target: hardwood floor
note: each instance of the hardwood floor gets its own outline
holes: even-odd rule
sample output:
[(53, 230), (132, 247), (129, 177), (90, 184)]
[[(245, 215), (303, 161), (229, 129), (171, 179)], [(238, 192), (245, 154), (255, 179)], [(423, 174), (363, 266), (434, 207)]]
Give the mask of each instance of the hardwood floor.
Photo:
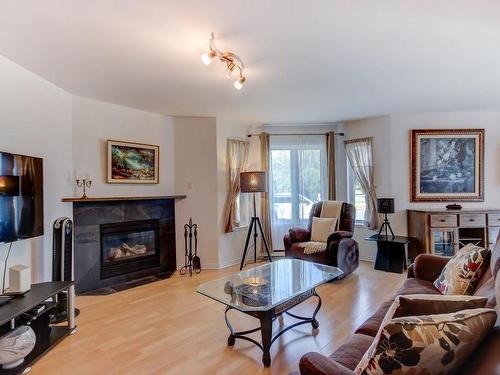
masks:
[[(32, 374), (119, 374), (123, 375), (178, 374), (298, 374), (298, 361), (302, 354), (311, 351), (318, 351), (328, 355), (356, 328), (378, 308), (384, 300), (398, 289), (404, 280), (404, 275), (375, 271), (371, 263), (362, 262), (357, 271), (342, 280), (320, 286), (317, 290), (323, 302), (318, 318), (320, 325), (319, 330), (313, 331), (310, 325), (303, 325), (284, 334), (271, 346), (272, 364), (268, 370), (262, 366), (260, 349), (248, 342), (237, 340), (234, 348), (226, 347), (228, 331), (224, 321), (224, 306), (196, 293), (197, 286), (203, 282), (236, 272), (237, 266), (221, 270), (205, 270), (200, 274), (191, 278), (177, 274), (168, 279), (107, 296), (77, 296), (77, 305), (82, 311), (77, 319), (78, 333), (67, 338), (37, 363), (33, 367)], [(233, 311), (230, 316), (237, 329), (254, 327), (258, 322), (249, 316)], [(314, 309), (316, 301), (312, 298), (294, 310), (307, 314)], [(284, 317), (285, 324), (290, 321), (290, 317)]]

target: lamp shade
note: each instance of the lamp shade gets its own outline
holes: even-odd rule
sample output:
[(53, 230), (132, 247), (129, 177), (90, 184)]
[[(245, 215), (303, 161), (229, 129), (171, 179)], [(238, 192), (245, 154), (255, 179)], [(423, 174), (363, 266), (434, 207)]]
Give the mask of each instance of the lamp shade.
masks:
[(0, 196), (18, 196), (20, 192), (19, 193), (20, 185), (19, 176), (0, 176)]
[(247, 193), (262, 192), (267, 192), (267, 183), (266, 172), (262, 171), (251, 171), (247, 172), (240, 172), (240, 182), (241, 192)]
[(377, 200), (377, 211), (378, 213), (387, 214), (391, 214), (395, 212), (394, 202), (394, 198), (380, 198), (378, 199)]

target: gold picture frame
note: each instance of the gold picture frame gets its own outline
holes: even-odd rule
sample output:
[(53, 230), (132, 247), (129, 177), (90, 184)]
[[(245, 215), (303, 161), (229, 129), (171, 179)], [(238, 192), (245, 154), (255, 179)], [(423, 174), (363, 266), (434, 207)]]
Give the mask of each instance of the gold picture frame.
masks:
[(132, 184), (159, 184), (159, 146), (155, 145), (115, 140), (107, 140), (107, 183)]
[(410, 160), (411, 174), (410, 189), (412, 202), (471, 202), (484, 201), (484, 149), (485, 129), (411, 129), (410, 134)]

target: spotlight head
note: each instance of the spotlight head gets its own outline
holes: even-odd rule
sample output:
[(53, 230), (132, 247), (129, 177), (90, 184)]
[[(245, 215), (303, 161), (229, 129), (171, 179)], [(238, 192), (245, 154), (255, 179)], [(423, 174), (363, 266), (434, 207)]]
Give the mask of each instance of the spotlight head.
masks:
[(236, 81), (234, 82), (234, 86), (237, 90), (241, 90), (243, 86), (244, 82), (245, 84), (246, 78), (244, 76), (240, 76), (240, 78)]
[(214, 51), (212, 50), (209, 51), (209, 52), (202, 55), (201, 58), (202, 62), (207, 66), (210, 65), (211, 62), (216, 55)]
[(227, 78), (231, 78), (233, 72), (236, 66), (233, 62), (228, 62), (226, 65), (227, 70), (226, 71), (226, 76)]

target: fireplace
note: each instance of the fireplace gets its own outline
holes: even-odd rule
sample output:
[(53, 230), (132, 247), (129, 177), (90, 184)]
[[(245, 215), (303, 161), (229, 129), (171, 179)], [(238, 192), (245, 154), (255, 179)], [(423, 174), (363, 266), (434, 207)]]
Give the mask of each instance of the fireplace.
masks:
[(77, 294), (120, 288), (123, 284), (150, 277), (162, 277), (176, 271), (175, 221), (174, 198), (167, 197), (141, 198), (119, 198), (105, 198), (101, 200), (95, 198), (84, 201), (79, 200), (73, 203), (75, 259), (75, 288)]
[(159, 246), (159, 224), (158, 220), (142, 220), (138, 221), (123, 222), (104, 224), (100, 224), (101, 242), (101, 279), (105, 279), (148, 269), (158, 266), (160, 261)]

